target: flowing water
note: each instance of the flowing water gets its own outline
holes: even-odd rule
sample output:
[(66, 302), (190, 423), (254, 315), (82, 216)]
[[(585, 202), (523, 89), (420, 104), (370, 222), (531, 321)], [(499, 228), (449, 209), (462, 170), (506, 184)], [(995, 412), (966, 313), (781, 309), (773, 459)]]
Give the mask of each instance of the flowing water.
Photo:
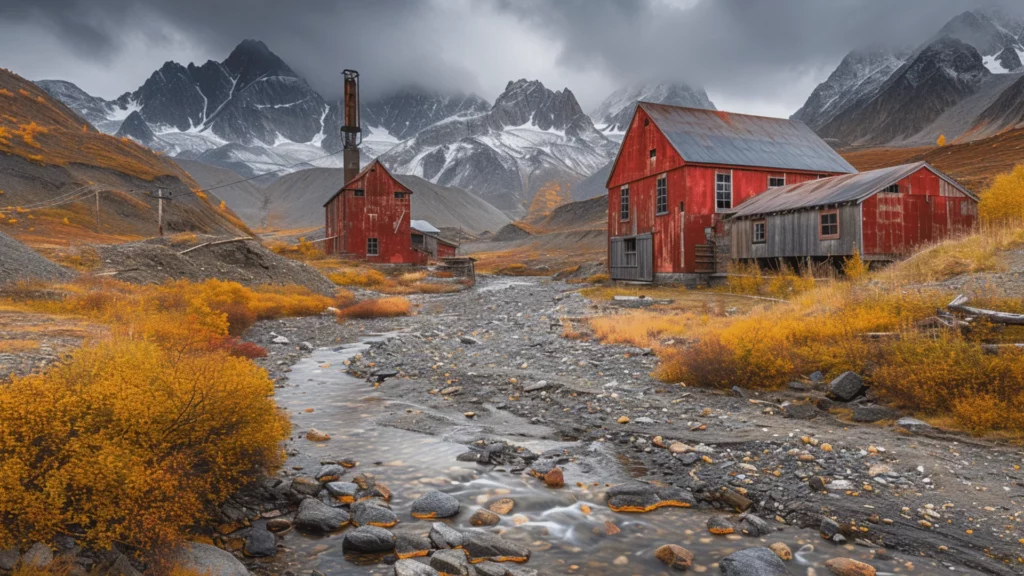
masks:
[[(663, 565), (652, 556), (655, 548), (668, 542), (681, 545), (695, 553), (693, 572), (718, 574), (717, 560), (736, 550), (784, 541), (796, 555), (788, 564), (792, 575), (827, 575), (824, 561), (837, 555), (867, 561), (893, 574), (945, 574), (952, 570), (924, 557), (899, 561), (873, 561), (871, 549), (854, 545), (836, 546), (823, 542), (817, 532), (790, 527), (761, 539), (736, 535), (712, 537), (704, 526), (711, 511), (669, 508), (646, 514), (616, 514), (603, 505), (606, 482), (620, 482), (629, 477), (628, 462), (618, 470), (583, 471), (566, 469), (567, 487), (553, 491), (536, 479), (455, 460), (467, 447), (435, 436), (375, 425), (376, 420), (386, 412), (429, 409), (385, 398), (379, 389), (346, 374), (344, 361), (366, 350), (369, 341), (336, 349), (320, 349), (293, 366), (287, 387), (278, 390), (276, 402), (290, 414), (297, 437), (287, 448), (300, 451), (289, 459), (288, 467), (302, 467), (302, 474), (315, 474), (321, 461), (349, 458), (360, 462), (342, 480), (360, 472), (371, 472), (392, 490), (392, 507), (402, 521), (395, 530), (417, 529), (423, 535), (429, 531), (430, 521), (413, 519), (409, 513), (411, 503), (425, 491), (436, 489), (454, 495), (463, 506), (457, 517), (445, 520), (459, 530), (470, 530), (469, 518), (478, 507), (501, 496), (514, 499), (516, 508), (497, 525), (503, 536), (531, 547), (533, 554), (527, 566), (552, 574), (668, 574)], [(280, 536), (285, 550), (269, 561), (268, 570), (281, 574), (287, 569), (304, 576), (314, 569), (329, 576), (344, 574), (392, 574), (392, 568), (383, 564), (359, 566), (344, 559), (341, 547), (343, 533), (317, 537), (292, 530)], [(297, 435), (313, 427), (332, 435), (331, 441), (311, 443)], [(449, 433), (448, 438), (479, 438), (471, 424)], [(560, 446), (554, 442), (525, 443), (516, 438), (515, 443), (539, 451)], [(608, 536), (606, 523), (614, 524), (621, 532)], [(602, 450), (603, 445), (595, 443), (593, 450)], [(957, 568), (957, 573), (974, 573)]]

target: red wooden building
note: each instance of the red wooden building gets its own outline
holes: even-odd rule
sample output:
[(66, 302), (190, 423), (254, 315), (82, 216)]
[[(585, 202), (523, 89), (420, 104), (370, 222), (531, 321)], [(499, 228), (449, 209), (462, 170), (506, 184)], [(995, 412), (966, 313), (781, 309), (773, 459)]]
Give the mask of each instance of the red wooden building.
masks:
[(379, 161), (374, 160), (345, 185), (325, 203), (326, 219), (326, 253), (353, 257), (373, 262), (397, 264), (410, 264), (419, 263), (423, 260), (422, 255), (413, 249), (410, 227), (411, 190), (395, 179)]
[(970, 231), (976, 224), (978, 198), (951, 178), (924, 162), (909, 164), (854, 174), (844, 175), (772, 189), (741, 204), (729, 219), (728, 225), (732, 259), (768, 264), (785, 259), (813, 259), (844, 258), (859, 252), (867, 261), (891, 261), (911, 253), (927, 244)]
[(745, 200), (774, 187), (857, 171), (805, 125), (794, 121), (641, 102), (637, 107), (607, 181), (609, 209), (608, 226), (610, 276), (619, 280), (653, 281), (656, 276), (689, 279), (694, 274), (714, 271), (715, 254), (709, 238), (724, 218)]

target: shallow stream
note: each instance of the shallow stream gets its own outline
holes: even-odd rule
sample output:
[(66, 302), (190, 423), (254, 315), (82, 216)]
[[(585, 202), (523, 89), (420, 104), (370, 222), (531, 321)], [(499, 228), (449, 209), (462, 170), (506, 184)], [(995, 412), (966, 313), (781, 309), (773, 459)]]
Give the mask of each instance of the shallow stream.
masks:
[[(735, 535), (714, 537), (704, 528), (711, 511), (665, 508), (646, 514), (613, 513), (605, 506), (603, 491), (608, 484), (629, 480), (629, 464), (587, 472), (568, 467), (564, 489), (548, 489), (541, 480), (455, 460), (467, 447), (450, 439), (479, 437), (471, 423), (450, 432), (447, 439), (378, 425), (376, 420), (390, 412), (428, 409), (385, 397), (387, 382), (378, 388), (346, 374), (344, 361), (368, 349), (368, 340), (359, 344), (332, 349), (319, 349), (293, 366), (287, 386), (277, 391), (277, 402), (291, 417), (296, 439), (290, 442), (288, 467), (301, 467), (303, 474), (315, 475), (321, 461), (353, 459), (360, 463), (342, 478), (369, 471), (389, 487), (393, 495), (391, 505), (402, 522), (394, 530), (418, 529), (423, 535), (429, 531), (430, 521), (413, 519), (409, 513), (412, 502), (425, 491), (435, 489), (455, 495), (463, 505), (459, 515), (446, 521), (459, 530), (474, 530), (468, 520), (475, 510), (498, 496), (515, 500), (514, 510), (494, 529), (532, 549), (533, 554), (527, 566), (550, 574), (669, 574), (652, 553), (660, 545), (672, 542), (695, 553), (693, 572), (719, 574), (717, 560), (739, 549), (784, 541), (797, 556), (788, 563), (791, 574), (799, 576), (826, 575), (825, 560), (839, 555), (869, 562), (880, 568), (879, 574), (948, 574), (952, 569), (927, 559), (875, 561), (872, 550), (856, 545), (836, 546), (823, 542), (816, 531), (787, 527), (763, 539)], [(305, 576), (314, 569), (328, 576), (346, 574), (393, 574), (392, 567), (382, 564), (362, 566), (347, 561), (342, 554), (343, 533), (318, 538), (292, 530), (281, 535), (280, 543), (286, 548), (266, 568), (279, 574), (287, 570)], [(332, 440), (316, 444), (300, 436), (311, 427), (331, 434)], [(516, 437), (515, 444), (539, 451), (560, 446), (552, 442), (524, 442)], [(621, 532), (608, 536), (608, 522)], [(957, 567), (956, 573), (973, 573)], [(592, 450), (605, 449), (596, 442)]]

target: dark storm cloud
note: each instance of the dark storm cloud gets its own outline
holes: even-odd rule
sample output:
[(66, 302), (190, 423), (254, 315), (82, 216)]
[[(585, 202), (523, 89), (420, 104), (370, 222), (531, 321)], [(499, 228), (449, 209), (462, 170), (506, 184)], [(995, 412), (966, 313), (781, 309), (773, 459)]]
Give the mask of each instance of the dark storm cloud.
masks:
[[(412, 82), (438, 89), (474, 91), (493, 99), (509, 79), (536, 76), (554, 88), (571, 87), (586, 108), (594, 105), (610, 91), (630, 81), (658, 78), (706, 85), (713, 96), (745, 106), (743, 102), (768, 102), (770, 110), (794, 110), (852, 47), (881, 43), (916, 46), (953, 16), (986, 0), (233, 0), (0, 0), (0, 54), (14, 62), (0, 62), (31, 78), (59, 75), (107, 97), (136, 88), (163, 60), (223, 60), (243, 38), (259, 38), (328, 97), (338, 94), (340, 69), (357, 68), (363, 73), (365, 94), (372, 96)], [(17, 44), (32, 39), (32, 53)]]

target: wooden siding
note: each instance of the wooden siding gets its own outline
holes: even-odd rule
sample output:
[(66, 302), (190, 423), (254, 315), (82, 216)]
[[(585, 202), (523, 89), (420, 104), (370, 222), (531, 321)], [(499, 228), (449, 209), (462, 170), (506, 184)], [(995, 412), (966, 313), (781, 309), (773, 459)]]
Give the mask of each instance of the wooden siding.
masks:
[(763, 217), (766, 225), (764, 243), (753, 243), (753, 224), (758, 218), (732, 221), (728, 224), (732, 259), (742, 259), (848, 256), (860, 247), (860, 208), (857, 204), (839, 207), (839, 238), (828, 240), (819, 239), (819, 210), (813, 209)]
[[(325, 205), (326, 235), (330, 240), (325, 244), (328, 254), (345, 254), (372, 262), (403, 264), (414, 264), (420, 259), (412, 248), (410, 227), (411, 191), (396, 180), (378, 162), (374, 162), (349, 183)], [(367, 255), (367, 241), (370, 237), (378, 240), (378, 256)], [(354, 190), (364, 190), (364, 196), (355, 197)], [(405, 193), (403, 198), (395, 198), (395, 192)]]
[[(653, 256), (652, 252), (653, 247), (651, 234), (644, 234), (630, 237), (617, 237), (609, 239), (609, 269), (611, 279), (616, 280), (652, 282), (654, 277), (654, 271), (652, 266)], [(635, 262), (628, 261), (626, 257), (625, 246), (626, 241), (636, 239), (636, 255)]]

